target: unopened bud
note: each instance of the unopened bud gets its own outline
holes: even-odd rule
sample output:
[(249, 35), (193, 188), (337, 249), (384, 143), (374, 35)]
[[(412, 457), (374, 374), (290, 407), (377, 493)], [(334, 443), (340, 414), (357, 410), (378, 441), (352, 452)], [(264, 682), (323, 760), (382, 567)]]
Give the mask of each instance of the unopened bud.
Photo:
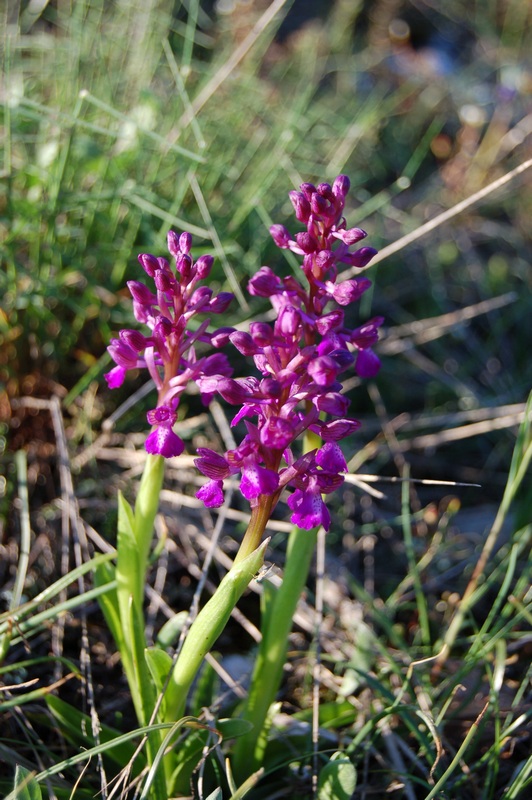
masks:
[(285, 249), (289, 248), (290, 239), (290, 235), (288, 231), (285, 226), (279, 224), (275, 224), (270, 227), (270, 233), (276, 245), (280, 248)]
[(306, 182), (306, 183), (301, 184), (300, 189), (301, 192), (307, 200), (311, 201), (310, 200), (313, 194), (315, 194), (317, 190), (315, 186), (311, 183)]
[(208, 311), (216, 314), (223, 313), (229, 306), (234, 298), (234, 294), (227, 292), (221, 292), (209, 302), (208, 307)]
[(180, 246), (180, 242), (179, 238), (176, 233), (172, 230), (170, 230), (167, 235), (167, 243), (168, 249), (171, 255), (175, 258), (179, 253), (181, 249)]
[(192, 242), (192, 238), (191, 234), (187, 232), (183, 232), (179, 237), (179, 250), (185, 254), (189, 254), (191, 248)]
[(206, 279), (209, 275), (211, 271), (214, 262), (214, 258), (210, 255), (201, 255), (195, 263), (196, 273), (199, 279)]
[(316, 189), (317, 193), (324, 198), (328, 200), (332, 201), (334, 197), (330, 183), (323, 182), (318, 185)]
[(155, 256), (148, 254), (141, 254), (137, 257), (139, 262), (145, 271), (149, 276), (153, 278), (154, 274), (159, 268), (159, 264), (158, 260)]
[(291, 191), (289, 197), (295, 210), (296, 218), (303, 223), (307, 223), (310, 215), (310, 204), (307, 198), (301, 192)]
[(349, 191), (350, 187), (350, 182), (349, 178), (345, 175), (340, 175), (335, 178), (332, 188), (332, 191), (335, 196), (339, 198), (344, 199)]
[(128, 288), (134, 300), (143, 305), (149, 305), (157, 301), (153, 293), (141, 282), (132, 280), (127, 282)]

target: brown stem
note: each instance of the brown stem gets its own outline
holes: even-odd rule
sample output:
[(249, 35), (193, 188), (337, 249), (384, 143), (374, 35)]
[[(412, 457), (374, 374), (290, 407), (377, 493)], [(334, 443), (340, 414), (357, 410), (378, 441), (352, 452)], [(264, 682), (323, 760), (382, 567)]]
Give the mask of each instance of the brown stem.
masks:
[(252, 510), (249, 524), (233, 564), (237, 564), (249, 555), (259, 547), (263, 533), (279, 496), (279, 491), (272, 495), (260, 495), (258, 503)]

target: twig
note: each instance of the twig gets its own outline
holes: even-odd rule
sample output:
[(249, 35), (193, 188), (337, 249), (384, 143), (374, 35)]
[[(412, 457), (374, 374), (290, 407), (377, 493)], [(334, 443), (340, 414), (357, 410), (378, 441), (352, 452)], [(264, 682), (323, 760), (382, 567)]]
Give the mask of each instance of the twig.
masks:
[(396, 326), (389, 331), (387, 338), (379, 344), (379, 352), (390, 355), (402, 352), (410, 347), (428, 342), (445, 335), (447, 329), (455, 327), (461, 323), (516, 301), (518, 296), (515, 292), (510, 292), (500, 296), (437, 316)]
[(193, 101), (179, 122), (178, 135), (192, 120), (214, 94), (223, 82), (227, 79), (253, 46), (258, 38), (280, 10), (286, 4), (288, 0), (274, 0), (257, 21), (251, 30), (239, 46), (235, 48), (228, 60), (218, 70)]
[[(524, 172), (532, 166), (532, 159), (528, 159), (512, 170), (449, 209), (435, 217), (381, 250), (364, 269), (371, 267), (416, 241), (486, 197), (506, 184)], [(355, 274), (360, 274), (361, 268), (352, 268), (343, 273), (343, 278)]]

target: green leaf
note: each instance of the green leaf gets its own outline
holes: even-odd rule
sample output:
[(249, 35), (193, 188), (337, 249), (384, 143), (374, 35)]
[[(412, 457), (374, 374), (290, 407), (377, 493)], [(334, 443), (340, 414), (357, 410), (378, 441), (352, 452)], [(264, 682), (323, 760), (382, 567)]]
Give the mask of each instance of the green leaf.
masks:
[(167, 678), (172, 667), (172, 658), (167, 652), (157, 647), (150, 647), (145, 650), (146, 661), (155, 686), (158, 692), (162, 691)]
[(223, 793), (221, 789), (217, 788), (205, 799), (208, 800), (223, 800)]
[[(151, 647), (145, 649), (145, 655), (146, 663), (152, 679), (156, 694), (161, 694), (171, 671), (173, 661), (170, 655), (165, 651), (157, 647)], [(163, 720), (165, 716), (165, 698), (163, 697), (159, 711), (159, 719)]]
[(350, 800), (356, 787), (357, 779), (357, 774), (355, 768), (348, 757), (344, 754), (340, 752), (336, 752), (331, 757), (329, 762), (322, 769), (319, 776), (318, 789), (318, 800)]
[[(48, 695), (45, 699), (47, 705), (57, 722), (63, 734), (77, 745), (81, 745), (85, 748), (91, 748), (96, 745), (96, 741), (90, 733), (92, 729), (90, 717), (56, 696)], [(145, 765), (145, 758), (143, 753), (137, 753), (137, 744), (129, 741), (122, 741), (120, 732), (104, 724), (100, 724), (99, 739), (101, 744), (108, 743), (112, 744), (115, 739), (119, 742), (105, 751), (105, 755), (121, 767), (130, 762), (134, 755), (133, 770), (134, 775), (138, 775)]]
[(144, 584), (144, 574), (141, 575), (139, 560), (139, 554), (135, 529), (135, 518), (132, 508), (120, 492), (118, 496), (117, 561), (116, 574), (122, 621), (124, 623), (126, 615), (123, 603), (128, 604), (131, 596), (137, 605), (142, 605)]
[(218, 720), (215, 727), (222, 734), (225, 739), (244, 736), (252, 730), (252, 724), (245, 720), (238, 718), (227, 718)]
[(120, 613), (116, 588), (115, 577), (115, 569), (113, 565), (105, 563), (98, 566), (94, 573), (94, 584), (99, 587), (108, 584), (109, 588), (106, 592), (100, 595), (98, 599), (100, 607), (103, 613), (108, 627), (112, 635), (118, 650), (122, 653), (124, 649), (124, 641), (123, 630), (120, 619)]
[(182, 611), (175, 614), (162, 626), (157, 635), (157, 645), (162, 648), (172, 647), (176, 644), (181, 634), (184, 625), (189, 615), (189, 611)]
[(42, 800), (42, 794), (40, 786), (35, 780), (32, 772), (17, 764), (15, 774), (14, 785), (15, 797), (19, 800)]

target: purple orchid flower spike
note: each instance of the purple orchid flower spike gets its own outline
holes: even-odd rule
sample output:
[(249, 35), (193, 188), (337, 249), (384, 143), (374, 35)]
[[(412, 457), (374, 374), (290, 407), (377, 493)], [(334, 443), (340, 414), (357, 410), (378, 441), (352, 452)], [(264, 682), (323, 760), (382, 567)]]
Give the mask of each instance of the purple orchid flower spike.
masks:
[[(283, 225), (275, 224), (270, 230), (275, 244), (282, 249), (289, 249), (302, 259), (302, 282), (294, 277), (280, 278), (267, 266), (262, 266), (248, 284), (249, 294), (269, 299), (276, 313), (275, 323), (251, 322), (249, 332), (235, 331), (227, 337), (243, 356), (252, 357), (259, 376), (234, 379), (226, 376), (212, 376), (201, 383), (222, 396), (226, 401), (239, 407), (232, 424), (245, 420), (247, 432), (239, 446), (222, 456), (203, 448), (195, 465), (210, 480), (196, 495), (210, 508), (223, 503), (223, 479), (240, 474), (240, 488), (255, 514), (265, 503), (271, 511), (284, 488), (294, 489), (288, 500), (294, 524), (307, 530), (320, 524), (329, 529), (330, 515), (322, 498), (342, 485), (347, 466), (337, 442), (357, 430), (360, 424), (348, 416), (349, 401), (342, 393), (341, 374), (352, 367), (360, 377), (373, 377), (381, 364), (371, 348), (376, 343), (382, 319), (377, 317), (354, 330), (345, 326), (345, 308), (358, 300), (372, 283), (364, 276), (341, 281), (338, 274), (343, 264), (364, 269), (377, 251), (370, 247), (357, 247), (367, 234), (359, 228), (347, 228), (343, 213), (350, 180), (341, 174), (332, 185), (323, 182), (316, 187), (308, 183), (289, 195), (298, 221), (307, 228), (293, 237)], [(297, 441), (307, 429), (319, 435), (323, 442), (322, 447), (298, 457)]]
[[(145, 446), (148, 453), (161, 455), (167, 458), (180, 455), (184, 448), (184, 443), (174, 431), (180, 397), (191, 380), (199, 383), (215, 374), (218, 380), (231, 376), (232, 370), (224, 354), (219, 353), (198, 357), (195, 346), (199, 341), (218, 347), (227, 341), (232, 328), (209, 332), (210, 318), (205, 318), (193, 331), (189, 326), (190, 321), (199, 314), (222, 314), (234, 297), (226, 291), (214, 296), (211, 288), (197, 284), (208, 278), (213, 262), (212, 255), (203, 255), (194, 262), (190, 253), (192, 241), (191, 234), (184, 232), (180, 236), (171, 230), (168, 235), (168, 249), (175, 262), (174, 270), (165, 258), (158, 258), (150, 254), (140, 254), (138, 260), (149, 278), (153, 280), (155, 292), (139, 281), (129, 281), (128, 287), (133, 299), (133, 308), (136, 319), (150, 329), (150, 335), (127, 329), (120, 331), (118, 338), (111, 341), (108, 350), (116, 365), (105, 377), (110, 388), (116, 388), (123, 384), (127, 371), (147, 367), (158, 391), (157, 406), (148, 412), (147, 419), (152, 429), (146, 440)], [(213, 395), (202, 389), (202, 400), (208, 404)]]

